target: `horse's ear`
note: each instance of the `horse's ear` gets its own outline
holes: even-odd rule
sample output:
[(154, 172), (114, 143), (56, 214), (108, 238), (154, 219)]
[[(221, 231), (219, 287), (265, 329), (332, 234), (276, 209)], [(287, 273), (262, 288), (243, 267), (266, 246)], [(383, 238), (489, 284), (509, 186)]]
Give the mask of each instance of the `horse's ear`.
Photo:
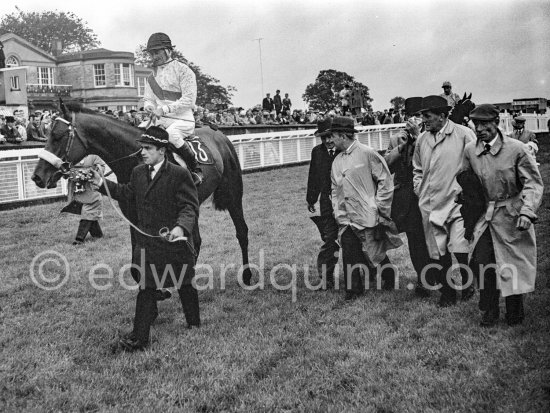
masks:
[(470, 93), (468, 97), (468, 99), (471, 99), (472, 95), (472, 93)]
[(63, 114), (63, 117), (66, 117), (67, 115), (67, 109), (61, 97), (60, 96), (59, 101), (60, 108)]
[(463, 96), (462, 100), (466, 100), (467, 99), (466, 92), (465, 92)]

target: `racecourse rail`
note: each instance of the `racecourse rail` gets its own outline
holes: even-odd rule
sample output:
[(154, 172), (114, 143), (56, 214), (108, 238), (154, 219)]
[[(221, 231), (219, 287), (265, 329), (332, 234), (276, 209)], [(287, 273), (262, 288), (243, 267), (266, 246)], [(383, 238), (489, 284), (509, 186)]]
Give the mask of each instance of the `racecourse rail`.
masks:
[[(314, 129), (236, 135), (228, 136), (235, 146), (243, 170), (260, 170), (266, 168), (303, 163), (310, 160), (311, 150), (320, 140), (313, 135)], [(30, 178), (38, 160), (37, 155), (41, 148), (31, 148), (0, 151), (0, 204), (23, 203), (41, 199), (67, 195), (67, 187), (66, 180), (61, 180), (61, 185), (54, 189), (39, 189)], [(358, 126), (358, 140), (377, 150), (383, 150), (387, 148), (390, 138), (404, 128), (404, 123), (398, 124), (367, 126)], [(547, 124), (550, 115), (542, 115), (526, 114), (526, 129), (536, 132), (548, 132)], [(500, 127), (503, 132), (508, 133), (512, 131), (511, 118), (507, 115), (501, 115)]]

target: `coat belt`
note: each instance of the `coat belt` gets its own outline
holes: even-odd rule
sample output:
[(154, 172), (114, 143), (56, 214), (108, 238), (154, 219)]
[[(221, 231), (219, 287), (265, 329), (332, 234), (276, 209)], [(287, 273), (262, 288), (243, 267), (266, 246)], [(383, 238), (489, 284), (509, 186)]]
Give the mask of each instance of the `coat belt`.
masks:
[(521, 195), (521, 194), (516, 195), (516, 196), (503, 200), (489, 201), (487, 207), (485, 215), (485, 220), (487, 221), (491, 221), (494, 214), (495, 209), (497, 209), (501, 207), (510, 205), (516, 202), (520, 199)]

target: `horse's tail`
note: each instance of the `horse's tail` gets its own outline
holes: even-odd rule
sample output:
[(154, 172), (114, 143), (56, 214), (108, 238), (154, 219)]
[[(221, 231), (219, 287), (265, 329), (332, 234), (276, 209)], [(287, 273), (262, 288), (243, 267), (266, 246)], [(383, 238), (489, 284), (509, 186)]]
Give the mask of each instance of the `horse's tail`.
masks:
[(225, 135), (220, 132), (216, 132), (214, 133), (222, 135), (226, 143), (230, 156), (223, 157), (224, 159), (224, 170), (221, 183), (218, 186), (213, 195), (213, 205), (216, 210), (227, 210), (230, 206), (236, 202), (241, 203), (243, 195), (243, 189), (242, 172), (237, 153), (232, 143)]

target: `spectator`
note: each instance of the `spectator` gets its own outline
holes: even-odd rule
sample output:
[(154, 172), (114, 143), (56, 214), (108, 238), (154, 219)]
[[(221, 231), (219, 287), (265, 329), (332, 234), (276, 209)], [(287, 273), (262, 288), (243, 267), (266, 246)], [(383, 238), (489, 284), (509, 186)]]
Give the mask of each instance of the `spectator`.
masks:
[(3, 115), (0, 115), (0, 144), (2, 144), (6, 143), (6, 140), (2, 132), (3, 129), (5, 125), (5, 119)]
[(393, 120), (393, 109), (390, 109), (386, 114), (384, 118), (383, 124), (392, 124)]
[(280, 94), (280, 90), (278, 90), (277, 89), (276, 94), (273, 99), (275, 109), (277, 117), (281, 113), (282, 107), (282, 103)]
[(40, 122), (39, 128), (43, 136), (47, 138), (49, 138), (51, 130), (51, 118), (49, 114), (49, 112), (45, 111), (42, 115)]
[(285, 115), (288, 115), (291, 109), (292, 104), (288, 93), (285, 93), (285, 97), (282, 101), (282, 105), (283, 107), (282, 109)]
[(16, 118), (15, 121), (15, 126), (23, 142), (27, 141), (26, 122), (24, 118)]
[(34, 141), (45, 142), (49, 139), (41, 132), (40, 127), (39, 121), (36, 115), (30, 115), (28, 124), (26, 129), (27, 135), (27, 139), (30, 141)]
[(344, 85), (344, 89), (343, 89), (339, 92), (340, 102), (342, 108), (342, 112), (345, 116), (346, 113), (349, 109), (349, 103), (351, 91), (350, 92), (350, 87), (347, 83)]
[(0, 133), (3, 135), (7, 142), (16, 144), (20, 144), (23, 140), (15, 124), (15, 118), (12, 116), (6, 116), (5, 119), (6, 124), (1, 128)]
[(267, 93), (265, 98), (263, 99), (262, 104), (262, 110), (270, 112), (273, 111), (274, 107), (274, 102), (272, 98), (270, 97), (270, 93)]

